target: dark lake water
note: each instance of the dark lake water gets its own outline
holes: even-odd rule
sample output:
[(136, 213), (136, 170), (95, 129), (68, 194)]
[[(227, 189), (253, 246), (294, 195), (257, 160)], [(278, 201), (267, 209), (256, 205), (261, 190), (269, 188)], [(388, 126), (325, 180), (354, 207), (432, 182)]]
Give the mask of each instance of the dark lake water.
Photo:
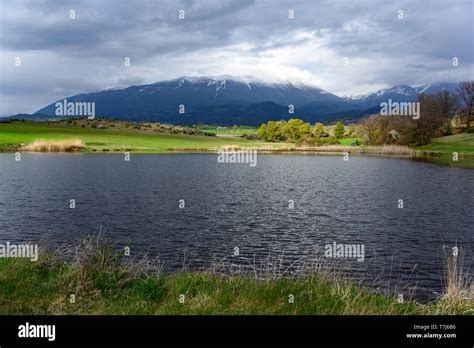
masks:
[[(308, 259), (323, 254), (324, 246), (331, 243), (364, 244), (365, 258), (363, 262), (352, 259), (339, 259), (338, 265), (357, 279), (377, 280), (390, 291), (399, 287), (416, 288), (415, 296), (429, 299), (442, 290), (442, 246), (462, 245), (467, 261), (471, 260), (474, 249), (473, 221), (474, 205), (474, 171), (406, 160), (375, 157), (352, 157), (346, 162), (339, 156), (295, 155), (258, 155), (258, 165), (217, 163), (216, 154), (186, 154), (132, 155), (130, 163), (123, 160), (123, 155), (87, 154), (22, 154), (21, 162), (15, 162), (13, 154), (0, 154), (0, 243), (30, 240), (46, 242), (52, 246), (71, 245), (81, 236), (97, 232), (102, 225), (106, 236), (121, 247), (129, 243), (133, 255), (146, 254), (159, 257), (169, 272), (182, 268), (184, 249), (189, 251), (191, 267), (206, 267), (216, 258), (226, 257), (232, 263), (250, 263), (264, 259), (270, 255), (282, 255), (285, 262)], [(70, 209), (70, 198), (76, 201), (76, 209)], [(185, 209), (180, 209), (178, 202), (185, 199)], [(403, 199), (403, 209), (398, 208), (398, 199)], [(294, 200), (294, 209), (289, 208), (289, 200)], [(237, 246), (240, 256), (232, 256)]]

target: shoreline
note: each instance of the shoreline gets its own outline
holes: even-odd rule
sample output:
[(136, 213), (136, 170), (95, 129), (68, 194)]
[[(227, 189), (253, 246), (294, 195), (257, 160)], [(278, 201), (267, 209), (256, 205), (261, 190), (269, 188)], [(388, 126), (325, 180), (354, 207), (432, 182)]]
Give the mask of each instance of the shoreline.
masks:
[[(418, 150), (409, 147), (395, 146), (344, 146), (340, 145), (318, 146), (313, 146), (272, 148), (269, 146), (262, 147), (242, 146), (244, 147), (230, 145), (226, 148), (236, 150), (255, 150), (259, 153), (265, 153), (272, 154), (276, 153), (295, 154), (305, 153), (312, 154), (323, 154), (340, 155), (346, 152), (350, 154), (368, 155), (377, 154), (406, 158), (417, 157), (421, 154), (425, 157), (440, 157), (444, 153), (437, 151)], [(23, 150), (21, 145), (6, 144), (8, 145), (0, 145), (0, 153), (80, 153), (122, 153), (126, 152), (145, 154), (180, 153), (216, 153), (221, 150), (225, 149), (226, 147), (213, 148), (174, 148), (172, 147), (158, 150), (154, 149), (112, 148), (101, 148), (87, 147), (81, 150), (67, 151), (39, 151)]]
[[(359, 156), (378, 157), (398, 159), (407, 159), (415, 161), (458, 168), (470, 169), (474, 169), (474, 154), (468, 153), (459, 153), (459, 161), (452, 161), (450, 154), (439, 151), (422, 150), (410, 148), (405, 148), (412, 153), (400, 153), (384, 151), (384, 146), (375, 146), (356, 149), (350, 146), (343, 148), (339, 146), (335, 145), (336, 149), (329, 149), (326, 147), (322, 149), (303, 147), (305, 148), (264, 148), (262, 149), (250, 147), (233, 147), (237, 150), (256, 150), (259, 155), (306, 155), (329, 156), (343, 156), (346, 151), (351, 156)], [(78, 151), (24, 151), (19, 144), (18, 146), (10, 146), (6, 152), (5, 148), (0, 146), (0, 154), (14, 154), (18, 152), (24, 154), (96, 154), (100, 155), (105, 154), (109, 154), (122, 155), (127, 152), (131, 154), (144, 155), (185, 154), (217, 154), (220, 149), (196, 148), (169, 148), (161, 150), (151, 149), (153, 150), (131, 149), (127, 148), (123, 149), (104, 149), (88, 148)]]
[(0, 278), (4, 285), (0, 289), (0, 315), (82, 315), (86, 314), (123, 315), (175, 315), (179, 314), (194, 315), (250, 315), (254, 314), (281, 315), (474, 315), (474, 303), (470, 293), (466, 295), (464, 287), (458, 287), (457, 277), (462, 275), (462, 268), (447, 277), (453, 286), (436, 300), (428, 303), (420, 303), (408, 296), (400, 302), (400, 294), (381, 293), (343, 277), (332, 269), (327, 269), (319, 262), (309, 266), (305, 273), (294, 276), (278, 275), (278, 269), (268, 274), (268, 269), (251, 268), (229, 273), (228, 265), (220, 261), (204, 271), (189, 271), (184, 263), (182, 271), (166, 273), (150, 259), (136, 259), (125, 256), (123, 251), (117, 251), (100, 236), (90, 235), (79, 242), (74, 255), (68, 262), (63, 259), (60, 251), (52, 252), (42, 249), (36, 262), (23, 258), (0, 258)]

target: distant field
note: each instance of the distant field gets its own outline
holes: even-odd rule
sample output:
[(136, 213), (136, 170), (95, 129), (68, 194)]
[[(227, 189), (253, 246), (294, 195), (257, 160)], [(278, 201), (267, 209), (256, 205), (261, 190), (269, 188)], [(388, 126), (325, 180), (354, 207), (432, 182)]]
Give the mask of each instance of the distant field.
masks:
[(250, 135), (251, 134), (256, 134), (258, 128), (256, 127), (245, 126), (231, 127), (218, 127), (208, 126), (204, 126), (202, 127), (198, 127), (198, 129), (214, 133), (218, 135), (229, 136), (240, 136), (244, 134)]
[[(231, 138), (177, 134), (155, 133), (147, 129), (140, 131), (132, 128), (128, 129), (117, 129), (111, 128), (103, 129), (83, 128), (52, 123), (48, 125), (44, 122), (17, 122), (8, 124), (0, 123), (0, 145), (18, 145), (32, 142), (38, 139), (56, 140), (71, 139), (81, 139), (87, 146), (87, 151), (102, 151), (107, 148), (110, 151), (118, 151), (125, 148), (140, 152), (158, 152), (170, 150), (187, 149), (216, 149), (228, 145), (234, 145), (242, 147), (251, 147), (268, 146), (270, 145), (262, 141), (253, 141), (240, 138)], [(269, 146), (277, 147), (288, 145), (286, 144), (273, 144)]]
[(351, 146), (353, 141), (356, 140), (361, 144), (363, 143), (363, 139), (361, 138), (342, 138), (344, 139), (340, 139), (340, 141), (341, 145), (350, 146)]
[[(37, 121), (0, 123), (0, 152), (16, 152), (21, 144), (27, 144), (39, 139), (50, 140), (62, 140), (79, 139), (86, 145), (85, 152), (118, 152), (131, 151), (141, 153), (156, 153), (174, 151), (213, 151), (226, 146), (258, 148), (260, 151), (269, 150), (293, 151), (291, 150), (311, 151), (311, 148), (300, 149), (293, 143), (272, 143), (259, 140), (249, 140), (240, 138), (239, 134), (255, 134), (256, 127), (219, 128), (208, 126), (204, 126), (197, 129), (210, 133), (214, 133), (218, 136), (180, 134), (172, 134), (173, 126), (163, 131), (164, 126), (156, 123), (138, 123), (119, 121), (100, 121), (88, 122), (84, 120), (70, 122), (41, 122)], [(418, 150), (441, 153), (441, 156), (431, 153), (423, 154), (416, 159), (443, 164), (474, 168), (474, 134), (460, 134), (434, 139), (431, 144), (416, 148)], [(350, 146), (353, 140), (358, 140), (362, 142), (361, 138), (351, 138), (340, 139), (341, 144), (334, 147), (334, 152), (361, 150)], [(328, 152), (333, 146), (314, 147), (315, 152)], [(462, 160), (456, 162), (452, 160), (452, 152), (458, 152)], [(378, 148), (374, 146), (372, 150), (367, 148), (364, 153), (379, 154)], [(92, 128), (93, 123), (96, 127), (100, 124), (106, 125), (106, 129)]]
[[(53, 123), (49, 125), (45, 122), (16, 122), (8, 124), (0, 123), (0, 145), (16, 145), (30, 143), (39, 139), (51, 140), (80, 139), (87, 145), (86, 151), (102, 151), (106, 148), (110, 151), (119, 151), (125, 148), (140, 152), (159, 152), (172, 150), (199, 149), (217, 149), (227, 145), (232, 145), (243, 147), (290, 148), (296, 147), (290, 143), (271, 143), (258, 140), (249, 140), (240, 138), (240, 134), (255, 134), (256, 127), (239, 127), (233, 130), (229, 128), (223, 129), (207, 126), (198, 128), (204, 131), (214, 133), (218, 136), (201, 136), (178, 134), (157, 133), (146, 127), (138, 131), (132, 127), (127, 129), (123, 127), (123, 123), (116, 123), (114, 128), (110, 126), (106, 129), (86, 128), (70, 125)], [(345, 138), (340, 141), (342, 145), (351, 145), (352, 141), (356, 139), (362, 142), (361, 138)]]

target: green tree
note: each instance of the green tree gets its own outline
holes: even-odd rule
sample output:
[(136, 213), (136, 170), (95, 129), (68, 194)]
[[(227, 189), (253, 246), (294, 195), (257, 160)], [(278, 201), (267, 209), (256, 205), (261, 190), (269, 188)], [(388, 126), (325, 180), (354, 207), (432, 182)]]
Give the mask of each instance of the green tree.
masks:
[(327, 133), (323, 123), (316, 123), (313, 129), (313, 132), (312, 132), (315, 138), (321, 138), (327, 136)]
[(305, 136), (309, 134), (310, 134), (311, 129), (309, 124), (300, 119), (291, 119), (283, 125), (282, 132), (282, 133), (284, 137), (288, 140), (292, 141), (296, 141)]
[(345, 129), (344, 124), (340, 121), (338, 121), (334, 129), (334, 135), (337, 139), (341, 139), (343, 137), (345, 133)]
[(261, 125), (257, 131), (257, 136), (264, 139), (266, 141), (272, 142), (277, 141), (286, 140), (282, 133), (282, 130), (284, 123), (280, 121), (274, 122), (276, 121), (269, 121), (268, 123), (264, 124)]

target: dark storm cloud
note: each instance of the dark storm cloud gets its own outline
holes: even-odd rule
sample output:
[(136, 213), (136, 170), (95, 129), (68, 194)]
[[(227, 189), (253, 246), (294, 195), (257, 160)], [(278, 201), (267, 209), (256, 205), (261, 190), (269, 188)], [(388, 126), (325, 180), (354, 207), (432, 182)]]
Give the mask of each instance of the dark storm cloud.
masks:
[[(183, 74), (210, 73), (230, 74), (246, 72), (246, 68), (261, 67), (285, 77), (314, 75), (316, 81), (335, 93), (349, 90), (355, 93), (364, 86), (404, 83), (425, 83), (440, 80), (452, 81), (470, 78), (473, 64), (472, 4), (470, 0), (448, 1), (349, 1), (254, 1), (248, 0), (222, 1), (176, 1), (134, 0), (22, 1), (9, 2), (1, 0), (0, 47), (1, 51), (0, 114), (33, 111), (59, 98), (72, 94), (103, 89), (119, 85), (146, 83)], [(338, 65), (344, 56), (351, 61), (350, 68), (344, 70)], [(450, 64), (453, 57), (459, 57), (460, 65), (455, 71)], [(132, 64), (127, 70), (123, 65), (123, 57), (130, 57)], [(22, 57), (22, 67), (14, 67), (14, 57)], [(287, 19), (289, 9), (296, 11), (294, 20)], [(185, 9), (185, 20), (178, 19), (178, 12)], [(232, 65), (232, 58), (241, 59), (241, 66)], [(69, 19), (70, 10), (75, 10), (76, 19)], [(403, 19), (398, 18), (398, 10), (403, 10)]]

